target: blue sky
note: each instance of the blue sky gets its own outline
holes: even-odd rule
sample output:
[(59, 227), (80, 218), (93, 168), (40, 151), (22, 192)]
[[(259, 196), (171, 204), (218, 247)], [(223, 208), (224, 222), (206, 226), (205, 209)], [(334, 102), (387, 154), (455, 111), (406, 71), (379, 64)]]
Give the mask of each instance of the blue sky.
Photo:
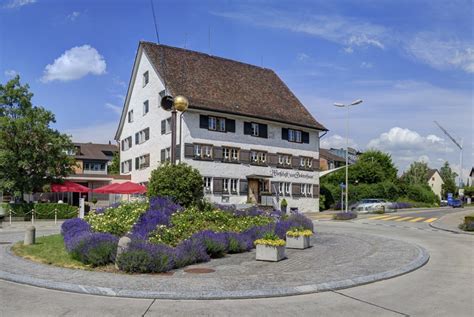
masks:
[[(390, 152), (401, 171), (413, 160), (425, 160), (433, 167), (439, 167), (445, 159), (458, 169), (459, 153), (432, 121), (437, 120), (458, 138), (463, 137), (465, 146), (464, 166), (467, 171), (473, 164), (473, 81), (474, 67), (473, 6), (471, 1), (374, 1), (178, 1), (154, 0), (161, 42), (169, 45), (183, 47), (274, 69), (320, 122), (331, 131), (322, 139), (323, 146), (344, 147), (345, 127), (345, 112), (331, 105), (335, 102), (347, 103), (360, 97), (365, 102), (351, 109), (350, 134), (351, 144), (359, 149), (376, 148)], [(139, 40), (156, 41), (149, 0), (88, 1), (4, 0), (0, 2), (0, 76), (2, 83), (18, 72), (35, 94), (34, 103), (52, 110), (57, 118), (56, 128), (73, 135), (74, 140), (104, 142), (113, 139)]]

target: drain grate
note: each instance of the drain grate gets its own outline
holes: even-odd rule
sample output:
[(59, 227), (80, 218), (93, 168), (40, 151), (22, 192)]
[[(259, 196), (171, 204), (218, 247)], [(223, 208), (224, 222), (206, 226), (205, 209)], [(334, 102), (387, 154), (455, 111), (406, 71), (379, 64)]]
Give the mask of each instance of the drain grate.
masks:
[(184, 272), (189, 273), (200, 274), (211, 273), (216, 271), (214, 269), (201, 267), (202, 268), (193, 268), (185, 269)]

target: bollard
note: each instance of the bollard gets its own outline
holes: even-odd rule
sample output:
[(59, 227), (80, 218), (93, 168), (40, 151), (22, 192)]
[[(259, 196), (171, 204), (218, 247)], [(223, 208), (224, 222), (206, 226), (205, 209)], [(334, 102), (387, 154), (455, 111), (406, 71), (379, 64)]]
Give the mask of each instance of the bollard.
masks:
[(115, 266), (118, 270), (117, 260), (121, 254), (127, 250), (128, 250), (131, 240), (129, 237), (124, 236), (119, 239), (116, 256), (116, 259)]
[(35, 244), (35, 236), (36, 230), (34, 226), (28, 226), (25, 233), (24, 245), (28, 245)]
[(57, 209), (55, 209), (55, 224), (57, 224)]
[(35, 211), (33, 208), (31, 211), (31, 222), (33, 226), (34, 224)]

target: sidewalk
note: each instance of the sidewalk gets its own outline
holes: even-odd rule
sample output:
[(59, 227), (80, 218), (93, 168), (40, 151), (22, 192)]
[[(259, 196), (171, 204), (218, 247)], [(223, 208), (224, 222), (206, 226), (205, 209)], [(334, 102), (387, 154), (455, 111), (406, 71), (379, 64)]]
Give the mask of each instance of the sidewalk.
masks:
[(436, 221), (430, 224), (431, 227), (442, 230), (460, 234), (465, 234), (474, 235), (474, 232), (470, 232), (459, 229), (458, 227), (464, 220), (464, 216), (474, 213), (474, 210), (472, 209), (462, 211), (451, 214), (447, 214)]

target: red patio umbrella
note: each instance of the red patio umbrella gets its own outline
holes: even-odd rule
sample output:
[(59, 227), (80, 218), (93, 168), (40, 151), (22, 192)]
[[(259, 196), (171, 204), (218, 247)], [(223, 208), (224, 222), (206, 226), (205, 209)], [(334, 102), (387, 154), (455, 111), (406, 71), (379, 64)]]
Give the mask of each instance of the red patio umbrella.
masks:
[(79, 184), (73, 182), (67, 181), (62, 184), (51, 184), (51, 191), (54, 192), (73, 192), (84, 193), (92, 191), (89, 188)]
[(147, 191), (146, 187), (132, 182), (127, 181), (129, 182), (111, 184), (95, 189), (94, 192), (100, 193), (121, 194), (142, 194), (146, 192)]

